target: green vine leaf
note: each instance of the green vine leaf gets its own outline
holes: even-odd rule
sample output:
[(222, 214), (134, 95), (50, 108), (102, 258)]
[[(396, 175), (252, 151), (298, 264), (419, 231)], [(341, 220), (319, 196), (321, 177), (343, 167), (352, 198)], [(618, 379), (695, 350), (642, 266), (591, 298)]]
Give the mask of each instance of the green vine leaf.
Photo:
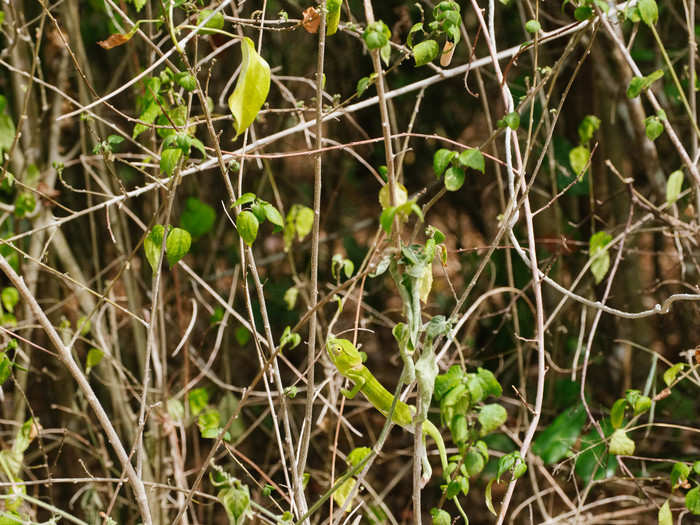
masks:
[(595, 234), (590, 238), (589, 245), (589, 258), (592, 262), (590, 268), (595, 280), (596, 285), (600, 283), (608, 271), (610, 264), (610, 256), (607, 249), (607, 245), (612, 241), (612, 237), (606, 232), (602, 231)]
[(171, 268), (189, 252), (191, 244), (191, 236), (189, 232), (180, 228), (173, 228), (168, 235), (166, 241), (166, 257)]
[(238, 231), (245, 243), (250, 247), (256, 239), (259, 227), (259, 223), (258, 220), (252, 212), (245, 210), (238, 215), (236, 223)]
[(669, 205), (675, 203), (681, 193), (684, 176), (682, 170), (676, 170), (669, 176), (666, 187), (666, 200)]
[(151, 231), (144, 240), (143, 245), (146, 257), (152, 269), (153, 275), (157, 272), (160, 256), (163, 237), (165, 231), (163, 225), (157, 224), (153, 226)]
[(252, 124), (263, 105), (268, 95), (270, 84), (270, 68), (268, 64), (256, 51), (253, 41), (245, 36), (241, 42), (242, 58), (241, 70), (234, 91), (227, 101), (234, 120), (234, 126), (236, 133), (236, 138)]
[(415, 66), (418, 67), (425, 65), (433, 61), (438, 56), (439, 50), (438, 44), (435, 40), (429, 39), (431, 40), (426, 40), (417, 44), (413, 47), (413, 53), (415, 61)]

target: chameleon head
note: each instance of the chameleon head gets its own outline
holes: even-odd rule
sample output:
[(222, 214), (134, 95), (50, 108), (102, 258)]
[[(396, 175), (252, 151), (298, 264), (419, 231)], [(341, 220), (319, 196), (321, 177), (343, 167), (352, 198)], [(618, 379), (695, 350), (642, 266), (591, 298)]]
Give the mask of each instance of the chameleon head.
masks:
[(326, 349), (331, 360), (338, 369), (347, 369), (361, 367), (364, 360), (363, 355), (348, 339), (328, 338), (326, 345)]

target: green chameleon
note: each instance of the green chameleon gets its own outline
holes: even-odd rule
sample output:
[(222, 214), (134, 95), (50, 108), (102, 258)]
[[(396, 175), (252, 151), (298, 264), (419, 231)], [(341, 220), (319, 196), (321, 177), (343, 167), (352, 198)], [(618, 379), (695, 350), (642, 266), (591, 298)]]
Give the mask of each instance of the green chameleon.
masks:
[[(367, 355), (360, 351), (347, 339), (329, 338), (326, 344), (327, 351), (331, 360), (341, 374), (355, 383), (352, 390), (341, 390), (342, 394), (351, 400), (358, 392), (362, 392), (369, 402), (384, 415), (388, 416), (395, 397), (389, 392), (363, 364)], [(411, 432), (415, 431), (412, 424), (415, 408), (401, 401), (397, 401), (391, 421)], [(426, 419), (422, 424), (422, 433), (431, 436), (438, 448), (444, 475), (448, 474), (448, 462), (444, 442), (438, 428)], [(423, 470), (422, 483), (427, 483), (431, 476), (432, 471), (425, 452), (422, 460)]]

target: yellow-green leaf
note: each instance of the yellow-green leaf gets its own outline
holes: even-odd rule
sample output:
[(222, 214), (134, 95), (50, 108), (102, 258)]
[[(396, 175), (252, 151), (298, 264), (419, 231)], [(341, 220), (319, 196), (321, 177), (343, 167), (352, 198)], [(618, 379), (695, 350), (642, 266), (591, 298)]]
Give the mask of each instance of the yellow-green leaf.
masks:
[(659, 510), (658, 515), (658, 521), (659, 525), (673, 525), (673, 519), (668, 500), (667, 499)]
[(339, 23), (341, 11), (342, 4), (342, 0), (327, 0), (326, 5), (327, 14), (326, 23), (326, 34), (330, 36), (336, 33)]
[(681, 192), (682, 188), (683, 180), (684, 176), (682, 170), (676, 170), (669, 176), (666, 187), (666, 199), (668, 204), (673, 204), (678, 198)]
[(238, 215), (236, 223), (238, 231), (247, 246), (251, 246), (256, 239), (259, 227), (259, 222), (253, 213), (247, 210), (242, 212)]
[(609, 445), (610, 454), (621, 455), (634, 455), (635, 445), (634, 441), (629, 438), (623, 429), (618, 429), (612, 434)]
[(180, 228), (173, 228), (171, 232), (168, 235), (166, 242), (166, 254), (168, 262), (171, 268), (173, 266), (188, 253), (191, 245), (191, 236), (189, 232)]
[(234, 126), (237, 137), (250, 126), (256, 117), (267, 97), (270, 85), (270, 68), (267, 62), (256, 52), (253, 41), (246, 36), (241, 42), (242, 58), (241, 70), (234, 91), (228, 101), (229, 107), (234, 119)]

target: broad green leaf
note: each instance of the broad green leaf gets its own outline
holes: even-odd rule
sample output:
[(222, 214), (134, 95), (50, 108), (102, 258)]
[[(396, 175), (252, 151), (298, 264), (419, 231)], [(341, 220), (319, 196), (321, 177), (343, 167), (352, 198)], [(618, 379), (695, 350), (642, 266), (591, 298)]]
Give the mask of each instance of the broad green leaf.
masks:
[(626, 399), (620, 397), (613, 405), (610, 416), (610, 421), (613, 428), (616, 429), (620, 428), (622, 426), (624, 419), (624, 413), (628, 403)]
[(695, 474), (700, 475), (700, 460), (694, 463), (692, 468), (695, 473)]
[(230, 525), (243, 525), (246, 521), (250, 512), (250, 496), (248, 486), (242, 484), (236, 480), (236, 485), (220, 490), (218, 494), (218, 498), (224, 507), (227, 515), (229, 519)]
[(386, 66), (388, 66), (390, 62), (391, 54), (391, 47), (389, 43), (386, 43), (380, 50), (380, 57)]
[(465, 173), (463, 169), (454, 166), (450, 166), (445, 172), (444, 183), (446, 189), (453, 192), (459, 190), (464, 183), (465, 179)]
[(245, 243), (250, 247), (256, 239), (259, 227), (258, 220), (252, 212), (246, 210), (240, 213), (237, 218), (236, 223), (238, 231)]
[(436, 508), (432, 508), (430, 512), (432, 520), (432, 525), (451, 525), (452, 521), (450, 514), (445, 511), (441, 509)]
[(528, 21), (527, 21), (525, 25), (525, 28), (528, 33), (535, 34), (541, 30), (541, 24), (536, 20), (532, 19)]
[(3, 112), (0, 115), (0, 152), (8, 152), (14, 140), (16, 131), (14, 123), (11, 117)]
[(592, 138), (594, 133), (599, 129), (601, 122), (599, 118), (594, 115), (586, 115), (578, 126), (578, 132), (580, 139), (581, 143), (585, 143), (589, 142)]
[(685, 502), (686, 507), (692, 514), (696, 515), (700, 515), (700, 487), (698, 485), (686, 493)]
[(479, 367), (477, 370), (477, 377), (481, 384), (484, 395), (484, 397), (488, 397), (490, 395), (496, 397), (500, 397), (502, 394), (502, 387), (492, 372), (489, 370)]
[(12, 362), (4, 351), (0, 353), (0, 387), (10, 377), (12, 370), (13, 366)]
[[(345, 504), (356, 483), (355, 478), (350, 477), (341, 484), (333, 493), (333, 499), (338, 506), (341, 507)], [(352, 509), (352, 500), (346, 507), (346, 512), (350, 512)]]
[(662, 134), (664, 130), (664, 126), (658, 116), (649, 116), (644, 120), (645, 126), (645, 133), (649, 140), (654, 141)]
[(634, 441), (629, 438), (623, 429), (616, 429), (610, 438), (609, 449), (611, 454), (618, 455), (634, 455), (635, 445)]
[(146, 257), (152, 269), (152, 272), (155, 274), (159, 265), (159, 261), (164, 231), (164, 226), (157, 224), (153, 226), (151, 231), (144, 240), (143, 245)]
[(685, 368), (685, 363), (677, 363), (665, 371), (663, 375), (663, 379), (666, 386), (671, 386), (671, 384), (675, 382), (676, 376)]
[[(476, 447), (470, 447), (464, 456), (464, 465), (466, 469), (469, 476), (473, 476), (477, 475), (482, 472), (485, 466), (485, 459)], [(454, 441), (459, 444), (456, 440)], [(462, 418), (465, 416), (461, 416)]]
[(234, 119), (234, 126), (236, 133), (236, 138), (252, 124), (265, 101), (269, 92), (270, 82), (270, 69), (268, 64), (256, 51), (253, 41), (245, 36), (241, 42), (242, 62), (240, 71), (234, 91), (228, 101), (229, 107)]
[(650, 26), (655, 25), (658, 19), (658, 8), (655, 0), (638, 0), (637, 5), (640, 16), (642, 20), (645, 23)]
[(517, 111), (514, 111), (509, 113), (505, 116), (503, 120), (506, 126), (513, 130), (518, 130), (520, 123), (520, 116)]
[(423, 31), (423, 24), (422, 22), (418, 22), (413, 25), (409, 31), (407, 36), (406, 41), (407, 46), (411, 49), (413, 49), (414, 45), (413, 44), (413, 34), (419, 31)]
[(641, 92), (647, 89), (657, 80), (658, 80), (664, 76), (663, 70), (657, 70), (644, 77), (636, 77), (632, 78), (627, 90), (627, 95), (629, 99), (639, 96)]
[[(383, 210), (392, 205), (390, 197), (390, 189), (391, 189), (389, 184), (385, 184), (379, 191), (379, 202)], [(406, 188), (403, 184), (397, 183), (396, 186), (396, 196), (394, 206), (399, 206), (407, 202), (408, 198), (408, 193)]]
[(280, 227), (280, 228), (284, 227), (284, 220), (279, 211), (273, 205), (269, 203), (265, 203), (263, 206), (264, 213), (267, 220), (273, 224)]
[(380, 224), (382, 228), (388, 235), (391, 234), (392, 226), (395, 215), (396, 215), (397, 207), (389, 207), (382, 210), (380, 217)]
[(286, 305), (288, 310), (293, 310), (295, 306), (298, 296), (299, 290), (295, 287), (289, 287), (285, 292), (283, 299)]
[(543, 430), (535, 440), (532, 447), (533, 452), (542, 458), (545, 464), (554, 464), (566, 456), (578, 439), (586, 419), (586, 413), (582, 403), (566, 410), (557, 416), (553, 422)]
[(367, 90), (369, 86), (371, 81), (369, 77), (361, 77), (358, 81), (356, 87), (356, 95), (359, 97)]
[(101, 361), (104, 355), (103, 351), (97, 348), (91, 348), (88, 352), (86, 359), (86, 373), (89, 373), (91, 369), (97, 366)]
[(458, 158), (458, 162), (464, 167), (473, 169), (479, 171), (483, 174), (485, 170), (485, 163), (483, 155), (478, 149), (468, 149), (462, 152), (461, 152)]
[(416, 44), (413, 48), (413, 53), (415, 61), (415, 66), (418, 67), (422, 66), (431, 62), (438, 56), (439, 50), (438, 44), (435, 40), (429, 39)]
[(191, 244), (191, 236), (189, 232), (180, 228), (173, 228), (168, 235), (166, 242), (166, 254), (169, 265), (172, 267), (189, 252)]
[(132, 138), (135, 138), (143, 132), (151, 128), (146, 124), (153, 124), (162, 113), (161, 105), (154, 101), (152, 101), (140, 115), (138, 119), (144, 123), (137, 123), (134, 127), (132, 134)]
[(349, 453), (345, 461), (353, 468), (357, 466), (371, 453), (371, 449), (367, 447), (356, 447)]
[(166, 149), (161, 153), (160, 170), (168, 176), (172, 176), (173, 173), (181, 156), (182, 156), (182, 151), (178, 148), (172, 148)]
[(669, 500), (666, 500), (659, 510), (658, 513), (658, 525), (673, 525), (673, 519), (669, 504)]
[(206, 407), (209, 401), (209, 394), (206, 388), (197, 388), (192, 390), (188, 394), (188, 400), (190, 408), (190, 412), (195, 416), (199, 415)]
[(484, 436), (485, 435), (501, 426), (507, 419), (507, 412), (500, 404), (487, 404), (482, 407), (478, 416), (478, 420), (481, 425), (480, 435)]
[(636, 401), (633, 406), (633, 411), (635, 416), (643, 413), (649, 410), (651, 408), (652, 400), (647, 396), (641, 395)]
[(200, 34), (212, 34), (215, 32), (206, 30), (208, 29), (220, 30), (223, 28), (225, 21), (223, 13), (219, 11), (212, 16), (213, 10), (209, 9), (204, 9), (199, 12), (196, 25), (200, 25), (205, 19), (210, 18), (203, 27), (203, 28), (199, 30)]
[(590, 155), (590, 150), (586, 146), (580, 145), (570, 150), (569, 155), (569, 161), (573, 171), (577, 176), (581, 176), (585, 171), (589, 161)]
[(195, 77), (188, 72), (181, 72), (176, 74), (174, 78), (175, 82), (187, 91), (193, 91), (196, 89), (197, 85)]
[(180, 223), (182, 227), (190, 233), (192, 237), (197, 238), (209, 232), (213, 226), (216, 219), (216, 214), (214, 208), (194, 197), (189, 197), (186, 201), (184, 209), (180, 217)]
[(220, 421), (221, 417), (217, 409), (209, 409), (199, 414), (197, 422), (197, 425), (200, 431), (201, 438), (209, 439), (213, 439), (218, 436), (220, 428)]
[(387, 45), (391, 35), (389, 28), (381, 20), (368, 24), (362, 36), (365, 43), (370, 50), (380, 49)]
[(672, 204), (676, 202), (681, 192), (683, 183), (684, 175), (682, 170), (676, 170), (669, 176), (666, 187), (666, 200), (668, 204)]
[(684, 463), (680, 462), (676, 462), (673, 466), (670, 474), (670, 478), (672, 489), (676, 488), (687, 480), (691, 470), (689, 466)]
[(577, 21), (583, 21), (588, 19), (592, 17), (594, 13), (592, 7), (588, 6), (578, 6), (574, 11), (574, 16)]
[(326, 0), (326, 8), (327, 12), (326, 17), (326, 35), (330, 36), (336, 33), (339, 23), (341, 11), (342, 4), (342, 0)]
[(245, 205), (250, 203), (256, 200), (257, 196), (253, 193), (245, 193), (239, 197), (232, 205), (232, 207), (236, 207)]
[(304, 206), (300, 206), (296, 215), (295, 222), (295, 227), (298, 241), (303, 240), (312, 231), (314, 219), (314, 212), (311, 208)]
[(443, 148), (436, 151), (433, 158), (433, 167), (435, 175), (439, 179), (443, 174), (449, 165), (452, 160), (457, 154), (456, 152)]
[[(155, 122), (160, 126), (164, 127), (157, 127), (157, 134), (162, 138), (167, 138), (173, 136), (178, 132), (174, 127), (182, 128), (186, 125), (187, 119), (187, 107), (183, 105), (179, 105), (167, 111), (167, 114), (160, 114)], [(172, 139), (163, 143), (163, 148), (167, 149), (171, 147), (176, 139), (174, 136)], [(189, 151), (189, 147), (187, 147), (183, 153), (188, 155)]]
[[(607, 448), (604, 441), (600, 437), (596, 429), (593, 428), (581, 438), (580, 447), (580, 452), (576, 459), (575, 472), (583, 480), (586, 485), (593, 479), (595, 473), (595, 479), (601, 479), (610, 477), (614, 475), (617, 467), (617, 462), (614, 456), (608, 454)], [(613, 429), (608, 418), (602, 420), (601, 425), (604, 435), (608, 437), (612, 434)]]
[(179, 423), (183, 421), (185, 413), (183, 404), (180, 400), (173, 398), (167, 399), (166, 405), (168, 414), (172, 420)]
[(590, 269), (594, 276), (595, 283), (599, 284), (607, 273), (610, 265), (610, 257), (607, 246), (613, 239), (608, 233), (602, 231), (596, 233), (590, 238), (589, 245), (589, 258), (592, 262)]
[(36, 200), (33, 194), (28, 192), (21, 192), (17, 194), (14, 203), (14, 213), (17, 218), (22, 218), (30, 214), (35, 210), (36, 206)]
[(0, 294), (1, 301), (4, 308), (9, 312), (13, 312), (15, 307), (19, 300), (19, 293), (16, 288), (12, 287), (5, 287)]
[(239, 345), (243, 347), (249, 342), (251, 338), (251, 334), (249, 330), (245, 327), (239, 324), (234, 330), (234, 337)]

